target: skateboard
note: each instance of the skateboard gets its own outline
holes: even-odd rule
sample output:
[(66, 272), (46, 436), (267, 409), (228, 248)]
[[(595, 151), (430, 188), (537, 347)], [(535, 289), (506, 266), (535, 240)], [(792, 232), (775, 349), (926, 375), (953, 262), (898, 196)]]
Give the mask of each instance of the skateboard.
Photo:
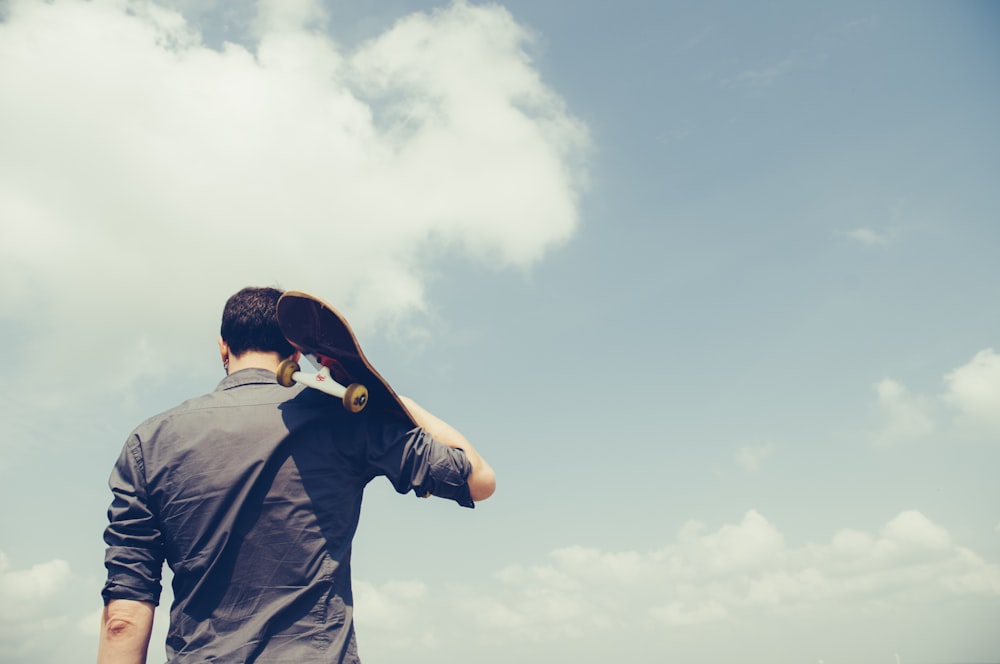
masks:
[(367, 408), (416, 425), (414, 418), (392, 388), (366, 358), (353, 331), (342, 314), (329, 304), (318, 297), (300, 291), (287, 291), (280, 298), (277, 305), (277, 318), (281, 331), (289, 342), (317, 368), (316, 373), (304, 372), (295, 360), (287, 359), (281, 362), (276, 371), (277, 382), (286, 387), (301, 384), (338, 397), (348, 412), (357, 413)]

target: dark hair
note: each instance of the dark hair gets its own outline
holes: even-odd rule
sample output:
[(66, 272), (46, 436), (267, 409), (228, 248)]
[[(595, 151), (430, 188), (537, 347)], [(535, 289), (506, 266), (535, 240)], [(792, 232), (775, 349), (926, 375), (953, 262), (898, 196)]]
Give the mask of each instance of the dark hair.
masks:
[(221, 335), (234, 357), (238, 357), (248, 351), (276, 352), (282, 357), (288, 357), (294, 353), (294, 349), (283, 336), (278, 325), (276, 316), (277, 302), (283, 291), (267, 287), (260, 288), (248, 287), (241, 290), (229, 298), (224, 308), (221, 326)]

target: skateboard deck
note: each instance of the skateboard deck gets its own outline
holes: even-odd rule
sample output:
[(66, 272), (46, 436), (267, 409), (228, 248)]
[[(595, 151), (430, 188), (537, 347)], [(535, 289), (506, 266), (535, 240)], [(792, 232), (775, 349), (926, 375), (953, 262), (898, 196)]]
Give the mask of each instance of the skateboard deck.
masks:
[(316, 373), (303, 372), (294, 360), (283, 361), (276, 372), (278, 382), (287, 387), (299, 383), (340, 398), (345, 409), (355, 413), (365, 409), (381, 412), (389, 416), (402, 419), (416, 427), (414, 419), (393, 389), (374, 368), (364, 355), (356, 337), (343, 315), (332, 306), (318, 297), (300, 291), (286, 291), (277, 303), (277, 319), (282, 332), (291, 345), (308, 358), (317, 369)]

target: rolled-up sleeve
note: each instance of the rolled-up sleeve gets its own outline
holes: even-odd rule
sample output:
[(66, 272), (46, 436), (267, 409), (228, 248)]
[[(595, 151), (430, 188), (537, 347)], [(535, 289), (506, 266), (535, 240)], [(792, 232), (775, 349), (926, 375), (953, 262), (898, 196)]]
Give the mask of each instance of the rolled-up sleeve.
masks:
[(141, 446), (134, 434), (126, 443), (108, 481), (114, 498), (108, 511), (109, 524), (103, 537), (107, 545), (105, 560), (108, 576), (102, 593), (105, 603), (115, 599), (127, 599), (158, 604), (161, 590), (161, 576), (164, 557), (162, 537), (158, 519), (150, 508)]
[(467, 481), (472, 469), (464, 451), (443, 445), (420, 427), (404, 432), (385, 430), (376, 435), (369, 448), (368, 461), (373, 475), (386, 475), (398, 493), (404, 494), (412, 490), (419, 497), (430, 495), (452, 500), (465, 507), (474, 508)]

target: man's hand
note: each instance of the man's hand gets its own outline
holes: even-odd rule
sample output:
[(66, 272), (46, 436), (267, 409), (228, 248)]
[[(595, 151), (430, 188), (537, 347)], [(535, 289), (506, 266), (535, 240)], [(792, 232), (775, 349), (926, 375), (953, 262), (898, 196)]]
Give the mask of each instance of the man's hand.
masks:
[(149, 603), (130, 600), (112, 600), (106, 605), (102, 615), (101, 633), (98, 652), (98, 664), (145, 664), (152, 628), (155, 606)]

